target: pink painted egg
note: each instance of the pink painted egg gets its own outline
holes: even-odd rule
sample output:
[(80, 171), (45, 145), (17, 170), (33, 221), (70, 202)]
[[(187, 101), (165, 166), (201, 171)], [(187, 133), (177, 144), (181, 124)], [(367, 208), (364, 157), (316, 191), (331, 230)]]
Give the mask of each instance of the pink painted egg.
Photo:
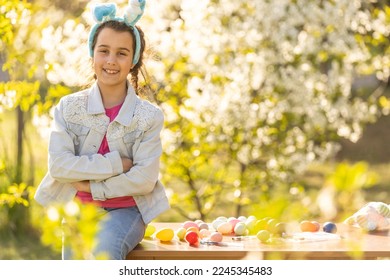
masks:
[(213, 232), (213, 234), (212, 232), (209, 238), (210, 241), (215, 242), (221, 242), (223, 239), (223, 237), (221, 233), (217, 232)]
[(192, 227), (196, 227), (195, 228), (199, 229), (199, 225), (196, 223), (192, 221), (187, 221), (183, 223), (182, 227), (187, 229)]
[(228, 222), (231, 224), (232, 224), (233, 229), (237, 223), (242, 222), (238, 219), (234, 218), (232, 220), (231, 218)]

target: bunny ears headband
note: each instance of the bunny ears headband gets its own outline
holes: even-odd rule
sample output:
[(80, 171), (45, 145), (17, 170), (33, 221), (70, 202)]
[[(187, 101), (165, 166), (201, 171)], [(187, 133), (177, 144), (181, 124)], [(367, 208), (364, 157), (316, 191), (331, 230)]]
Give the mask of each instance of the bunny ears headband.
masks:
[(120, 22), (123, 22), (131, 28), (134, 34), (135, 40), (135, 48), (133, 60), (133, 65), (137, 64), (139, 59), (141, 46), (141, 42), (139, 32), (135, 25), (142, 16), (144, 11), (145, 5), (145, 0), (129, 0), (129, 3), (125, 11), (123, 18), (116, 16), (116, 4), (112, 3), (100, 4), (96, 5), (92, 8), (92, 12), (94, 19), (97, 23), (93, 26), (90, 32), (88, 40), (88, 44), (90, 57), (93, 57), (93, 51), (92, 47), (93, 41), (97, 28), (104, 22), (112, 20)]

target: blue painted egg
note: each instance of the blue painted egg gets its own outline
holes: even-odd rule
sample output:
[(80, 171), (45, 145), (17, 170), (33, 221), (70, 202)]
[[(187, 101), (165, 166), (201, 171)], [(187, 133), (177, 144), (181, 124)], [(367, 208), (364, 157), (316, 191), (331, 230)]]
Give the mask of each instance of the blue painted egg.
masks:
[(327, 222), (323, 224), (323, 231), (329, 233), (335, 233), (337, 232), (337, 228), (336, 224), (335, 224), (331, 222)]

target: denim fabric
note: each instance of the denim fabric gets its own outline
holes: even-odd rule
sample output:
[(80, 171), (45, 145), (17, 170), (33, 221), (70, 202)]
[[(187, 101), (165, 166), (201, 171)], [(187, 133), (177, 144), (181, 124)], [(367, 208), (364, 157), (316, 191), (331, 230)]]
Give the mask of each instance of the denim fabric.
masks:
[[(121, 260), (125, 259), (127, 254), (143, 239), (146, 227), (141, 215), (137, 207), (131, 207), (127, 208), (105, 208), (106, 213), (104, 214), (99, 226), (100, 229), (96, 237), (97, 239), (97, 245), (93, 252), (93, 256), (97, 256), (104, 254), (108, 259), (117, 260)], [(63, 254), (62, 256), (64, 260), (68, 260), (72, 259), (71, 251), (63, 245)]]

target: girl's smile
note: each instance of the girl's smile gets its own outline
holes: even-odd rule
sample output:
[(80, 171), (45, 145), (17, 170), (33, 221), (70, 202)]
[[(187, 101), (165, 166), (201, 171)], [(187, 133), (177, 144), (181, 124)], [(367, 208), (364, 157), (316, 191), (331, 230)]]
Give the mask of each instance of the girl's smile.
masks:
[(120, 72), (116, 70), (114, 70), (106, 69), (102, 69), (109, 74), (116, 74)]

